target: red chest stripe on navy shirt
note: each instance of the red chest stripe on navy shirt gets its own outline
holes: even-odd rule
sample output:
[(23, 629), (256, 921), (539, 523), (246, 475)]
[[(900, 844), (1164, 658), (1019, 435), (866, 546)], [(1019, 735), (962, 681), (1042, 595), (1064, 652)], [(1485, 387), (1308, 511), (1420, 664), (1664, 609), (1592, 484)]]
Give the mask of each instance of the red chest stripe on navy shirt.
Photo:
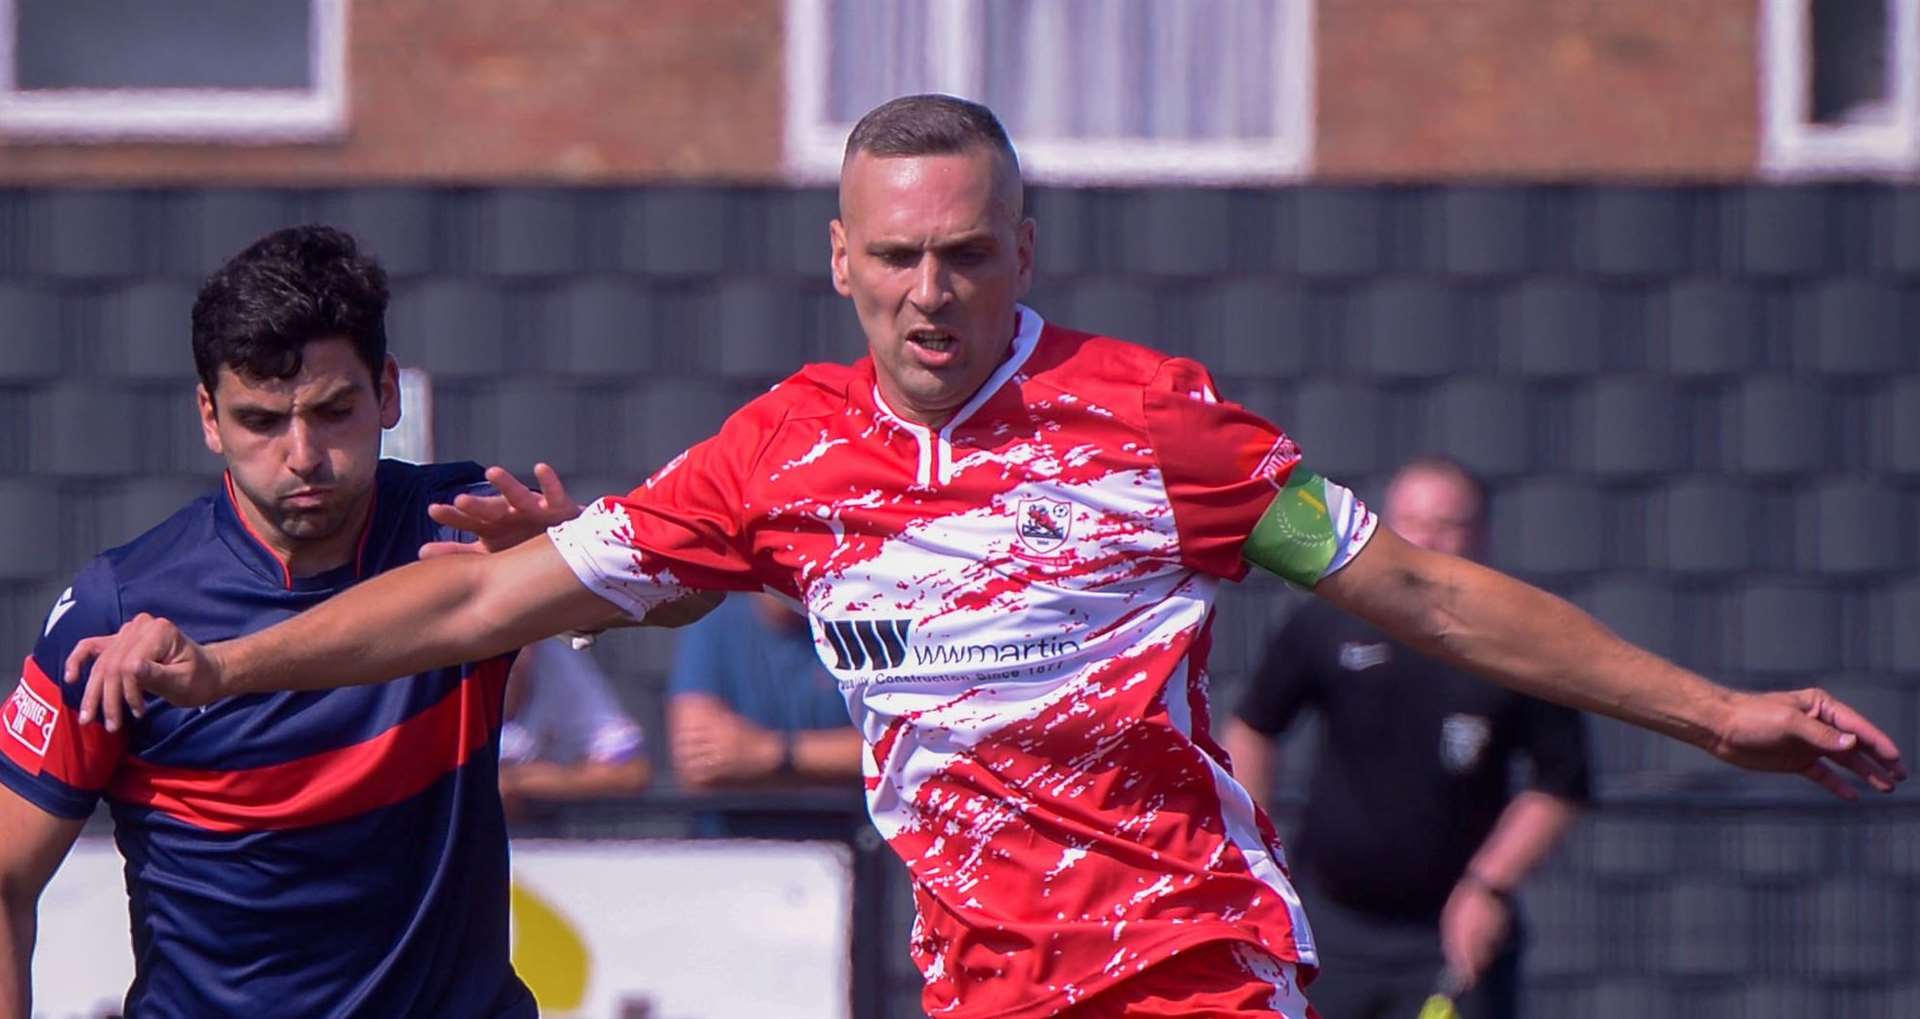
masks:
[(492, 740), (500, 724), (501, 694), (509, 667), (505, 658), (474, 665), (465, 679), (436, 704), (375, 737), (358, 744), (281, 763), (236, 771), (169, 768), (127, 756), (106, 795), (114, 801), (149, 807), (205, 830), (228, 832), (300, 828), (338, 821), (407, 800), (466, 763)]

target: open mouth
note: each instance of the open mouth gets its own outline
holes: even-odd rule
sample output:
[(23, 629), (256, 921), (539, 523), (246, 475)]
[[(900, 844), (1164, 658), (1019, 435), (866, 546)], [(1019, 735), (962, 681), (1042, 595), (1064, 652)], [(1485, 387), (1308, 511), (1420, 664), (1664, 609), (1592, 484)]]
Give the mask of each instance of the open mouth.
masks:
[(937, 328), (922, 328), (909, 331), (906, 338), (909, 344), (919, 349), (928, 360), (943, 363), (948, 360), (956, 353), (959, 342), (958, 338), (945, 330)]

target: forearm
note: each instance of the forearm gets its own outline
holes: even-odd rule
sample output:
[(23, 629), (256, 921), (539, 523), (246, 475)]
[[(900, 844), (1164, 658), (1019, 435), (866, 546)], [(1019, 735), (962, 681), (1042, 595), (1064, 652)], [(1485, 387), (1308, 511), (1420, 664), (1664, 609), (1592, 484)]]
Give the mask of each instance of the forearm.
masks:
[(1727, 690), (1618, 638), (1586, 613), (1556, 596), (1469, 561), (1416, 549), (1384, 529), (1369, 547), (1346, 570), (1323, 581), (1316, 591), (1421, 651), (1489, 677), (1509, 688), (1554, 702), (1615, 717), (1703, 747), (1711, 746), (1729, 708)]
[(1529, 789), (1516, 796), (1503, 812), (1469, 864), (1468, 874), (1498, 890), (1512, 891), (1518, 888), (1548, 855), (1578, 820), (1579, 807), (1566, 799)]
[(27, 1019), (31, 1014), (31, 960), (37, 929), (36, 902), (21, 901), (16, 895), (0, 895), (0, 905), (4, 910), (4, 918), (0, 922), (0, 1019)]
[(644, 789), (651, 778), (649, 761), (642, 757), (624, 761), (588, 762), (576, 766), (537, 761), (516, 765), (503, 765), (503, 790), (532, 799), (576, 800), (631, 795)]
[(1232, 763), (1234, 777), (1261, 809), (1268, 809), (1272, 792), (1273, 746), (1271, 738), (1257, 731), (1236, 717), (1229, 720), (1221, 741)]
[(368, 683), (498, 655), (569, 628), (602, 622), (616, 614), (611, 606), (579, 584), (544, 537), (507, 552), (484, 556), (452, 556), (419, 562), (370, 579), (308, 611), (260, 632), (210, 646), (227, 693), (290, 689), (322, 689)]

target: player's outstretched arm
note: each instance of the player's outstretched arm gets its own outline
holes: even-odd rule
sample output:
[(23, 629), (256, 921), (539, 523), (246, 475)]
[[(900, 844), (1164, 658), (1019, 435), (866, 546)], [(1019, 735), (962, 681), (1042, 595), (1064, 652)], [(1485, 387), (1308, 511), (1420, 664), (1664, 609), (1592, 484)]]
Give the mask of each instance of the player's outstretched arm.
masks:
[[(112, 730), (122, 723), (122, 711), (142, 687), (182, 706), (198, 706), (226, 696), (275, 690), (325, 689), (367, 683), (493, 656), (566, 630), (604, 627), (621, 611), (584, 586), (545, 536), (496, 555), (455, 555), (419, 562), (371, 579), (300, 615), (255, 634), (202, 647), (167, 621), (141, 614), (112, 636), (81, 641), (66, 661), (64, 679), (72, 683), (92, 664), (80, 713), (83, 722), (99, 714)], [(683, 600), (654, 610), (644, 623), (679, 626), (719, 601), (715, 596)]]
[(1722, 687), (1619, 638), (1579, 608), (1542, 590), (1470, 561), (1417, 548), (1382, 527), (1346, 567), (1318, 582), (1314, 592), (1424, 652), (1481, 673), (1525, 694), (1611, 716), (1689, 742), (1732, 764), (1755, 770), (1802, 774), (1837, 795), (1850, 800), (1858, 795), (1837, 769), (1848, 769), (1874, 788), (1887, 792), (1906, 777), (1895, 742), (1858, 712), (1818, 688), (1776, 693), (1744, 693)]
[(84, 823), (48, 813), (4, 785), (0, 784), (0, 830), (8, 833), (0, 842), (0, 934), (0, 1019), (27, 1019), (31, 1014), (30, 964), (37, 931), (37, 903), (44, 888), (75, 841)]

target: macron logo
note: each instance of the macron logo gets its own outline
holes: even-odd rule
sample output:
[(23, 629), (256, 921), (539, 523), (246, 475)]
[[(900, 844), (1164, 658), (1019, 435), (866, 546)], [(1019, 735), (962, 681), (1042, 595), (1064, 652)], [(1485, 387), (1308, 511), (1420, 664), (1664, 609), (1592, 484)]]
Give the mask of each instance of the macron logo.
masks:
[(0, 712), (0, 727), (38, 756), (44, 757), (50, 745), (54, 727), (59, 715), (58, 708), (44, 700), (28, 688), (24, 676)]
[(50, 613), (43, 631), (43, 637), (48, 636), (64, 615), (76, 605), (72, 587), (68, 587), (60, 595)]

